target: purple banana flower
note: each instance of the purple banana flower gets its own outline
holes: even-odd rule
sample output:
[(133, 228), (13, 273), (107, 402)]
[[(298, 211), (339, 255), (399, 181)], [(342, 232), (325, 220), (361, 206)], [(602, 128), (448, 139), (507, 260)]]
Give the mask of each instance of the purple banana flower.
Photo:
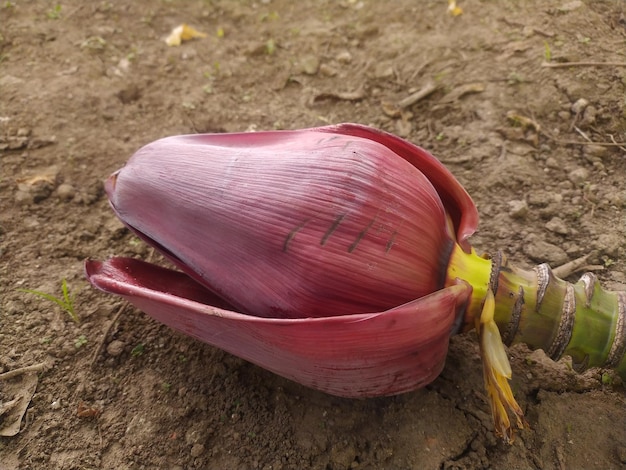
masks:
[(336, 395), (351, 397), (393, 395), (414, 389), (433, 381), (443, 368), (450, 334), (459, 327), (473, 289), (465, 282), (453, 283), (446, 272), (454, 247), (471, 252), (467, 239), (474, 231), (478, 221), (477, 210), (461, 185), (439, 161), (422, 149), (384, 132), (353, 123), (302, 130), (177, 136), (161, 139), (140, 149), (123, 168), (109, 178), (105, 186), (114, 212), (133, 232), (160, 251), (182, 271), (173, 271), (133, 259), (115, 258), (103, 262), (87, 261), (86, 274), (95, 287), (121, 296), (162, 323), (300, 383)]

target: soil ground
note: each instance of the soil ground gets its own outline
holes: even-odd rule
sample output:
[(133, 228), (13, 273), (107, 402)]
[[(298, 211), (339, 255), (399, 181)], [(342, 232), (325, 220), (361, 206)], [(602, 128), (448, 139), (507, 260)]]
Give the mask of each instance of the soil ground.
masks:
[[(626, 397), (620, 379), (599, 369), (576, 375), (563, 360), (557, 364), (521, 345), (510, 348), (514, 391), (531, 425), (509, 447), (494, 437), (474, 333), (453, 337), (445, 371), (428, 387), (396, 397), (362, 400), (341, 399), (304, 388), (214, 348), (173, 332), (130, 307), (115, 315), (125, 303), (92, 289), (83, 276), (83, 260), (119, 255), (147, 258), (151, 250), (122, 227), (108, 206), (101, 182), (145, 143), (173, 134), (309, 127), (351, 121), (384, 128), (428, 149), (444, 162), (473, 196), (481, 215), (481, 226), (471, 243), (480, 251), (503, 250), (514, 263), (527, 266), (546, 261), (555, 266), (592, 252), (588, 262), (607, 288), (626, 290), (626, 150), (622, 147), (567, 143), (626, 141), (626, 2), (617, 0), (461, 1), (462, 16), (448, 15), (446, 1), (305, 0), (219, 1), (10, 1), (0, 4), (0, 237), (0, 373), (45, 363), (45, 370), (0, 381), (0, 400), (4, 405), (22, 394), (28, 407), (18, 435), (0, 438), (0, 469), (477, 469), (626, 469)], [(78, 325), (56, 304), (20, 290), (29, 288), (59, 296), (64, 278), (74, 299)], [(162, 39), (180, 23), (188, 23), (208, 35), (170, 48)], [(547, 60), (622, 64), (542, 67)], [(434, 91), (411, 104), (402, 101), (431, 84)], [(0, 427), (10, 424), (6, 413)]]

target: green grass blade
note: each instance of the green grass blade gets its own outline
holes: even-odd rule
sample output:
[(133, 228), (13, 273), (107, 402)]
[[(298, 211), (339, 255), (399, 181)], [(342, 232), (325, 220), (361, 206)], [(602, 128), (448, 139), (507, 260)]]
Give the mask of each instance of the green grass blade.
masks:
[(64, 278), (62, 281), (62, 286), (63, 300), (57, 297), (47, 293), (41, 291), (29, 289), (18, 289), (20, 291), (32, 294), (38, 296), (47, 300), (55, 303), (61, 308), (66, 311), (75, 323), (79, 323), (79, 319), (77, 314), (75, 313), (73, 305), (73, 300), (70, 295), (66, 280)]

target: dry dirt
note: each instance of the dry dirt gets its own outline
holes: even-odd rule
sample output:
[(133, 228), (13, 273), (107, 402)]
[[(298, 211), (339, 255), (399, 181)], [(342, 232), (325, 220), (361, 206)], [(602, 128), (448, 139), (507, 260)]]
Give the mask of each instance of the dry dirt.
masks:
[[(596, 369), (579, 376), (563, 362), (555, 363), (521, 345), (512, 347), (513, 388), (532, 428), (520, 433), (512, 447), (499, 442), (493, 434), (474, 334), (453, 337), (445, 372), (427, 388), (396, 397), (364, 400), (341, 399), (306, 389), (214, 348), (177, 334), (130, 307), (114, 319), (123, 302), (92, 289), (83, 277), (83, 260), (117, 254), (147, 258), (151, 251), (123, 228), (109, 208), (101, 182), (145, 143), (172, 134), (308, 127), (351, 120), (392, 131), (432, 151), (449, 167), (474, 198), (483, 220), (472, 242), (480, 252), (501, 249), (516, 263), (527, 266), (544, 261), (557, 265), (590, 252), (604, 286), (626, 290), (626, 148), (566, 143), (626, 141), (626, 1), (462, 0), (463, 15), (452, 17), (444, 0), (240, 1), (10, 1), (0, 4), (0, 208), (1, 264), (0, 373), (46, 362), (46, 370), (0, 381), (0, 400), (5, 404), (24, 392), (28, 409), (18, 435), (0, 438), (0, 469), (487, 469), (626, 469), (626, 397), (619, 379)], [(34, 289), (59, 296), (64, 278), (74, 298), (79, 325), (53, 303), (19, 289)], [(208, 36), (168, 48), (162, 38), (184, 21)], [(541, 66), (547, 60), (619, 63), (552, 68)], [(431, 84), (435, 91), (410, 105), (401, 101)], [(30, 400), (28, 390), (38, 377), (35, 393)]]

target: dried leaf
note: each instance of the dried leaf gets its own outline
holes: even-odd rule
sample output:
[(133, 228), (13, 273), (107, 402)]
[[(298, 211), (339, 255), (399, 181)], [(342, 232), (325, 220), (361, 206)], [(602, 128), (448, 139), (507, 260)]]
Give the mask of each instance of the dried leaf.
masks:
[(332, 100), (353, 101), (359, 101), (365, 98), (365, 93), (363, 87), (361, 87), (355, 91), (341, 92), (323, 92), (318, 94), (313, 97), (313, 102), (315, 102), (328, 99)]
[(397, 118), (401, 116), (401, 111), (400, 107), (396, 105), (396, 103), (391, 102), (384, 100), (383, 100), (381, 104), (382, 109), (385, 115), (386, 115), (393, 118)]
[(451, 15), (455, 17), (461, 15), (464, 11), (456, 4), (456, 0), (448, 0), (448, 13)]
[(88, 406), (85, 402), (80, 402), (77, 408), (76, 414), (80, 418), (93, 418), (97, 417), (101, 414), (101, 410)]
[(186, 24), (182, 24), (177, 27), (173, 29), (171, 33), (165, 40), (168, 46), (179, 46), (183, 42), (195, 38), (205, 38), (207, 35), (201, 32)]
[(509, 120), (525, 129), (532, 128), (538, 133), (542, 132), (541, 131), (541, 125), (532, 119), (522, 115), (512, 110), (507, 112), (507, 117)]
[(19, 374), (19, 378), (8, 380), (3, 382), (3, 395), (14, 397), (11, 401), (4, 403), (2, 407), (2, 422), (0, 428), (0, 436), (14, 436), (20, 432), (21, 422), (34, 393), (36, 389), (38, 381), (38, 377), (36, 373)]
[(467, 94), (484, 92), (485, 86), (480, 83), (471, 83), (469, 84), (463, 85), (456, 88), (446, 95), (440, 100), (440, 104), (449, 103), (456, 101)]

